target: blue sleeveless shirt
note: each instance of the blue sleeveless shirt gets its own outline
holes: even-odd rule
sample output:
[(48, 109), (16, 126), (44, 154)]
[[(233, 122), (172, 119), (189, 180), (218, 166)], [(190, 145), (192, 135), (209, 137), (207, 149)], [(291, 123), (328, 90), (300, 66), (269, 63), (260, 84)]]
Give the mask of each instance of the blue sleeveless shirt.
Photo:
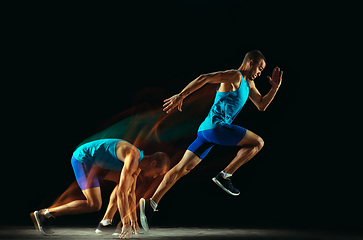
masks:
[[(79, 161), (86, 164), (93, 165), (93, 164), (103, 169), (121, 171), (123, 166), (123, 162), (118, 159), (116, 155), (116, 146), (117, 142), (122, 141), (126, 141), (121, 139), (102, 139), (83, 144), (74, 151), (73, 156)], [(143, 159), (143, 152), (138, 149), (140, 157), (139, 162)]]
[(198, 132), (201, 131), (212, 129), (218, 126), (225, 124), (231, 124), (242, 108), (246, 102), (248, 98), (249, 94), (249, 85), (247, 81), (243, 77), (242, 73), (238, 70), (236, 70), (240, 72), (242, 79), (239, 87), (237, 90), (230, 92), (219, 92), (219, 87), (218, 87), (213, 105), (212, 106), (207, 117), (206, 118), (199, 127)]

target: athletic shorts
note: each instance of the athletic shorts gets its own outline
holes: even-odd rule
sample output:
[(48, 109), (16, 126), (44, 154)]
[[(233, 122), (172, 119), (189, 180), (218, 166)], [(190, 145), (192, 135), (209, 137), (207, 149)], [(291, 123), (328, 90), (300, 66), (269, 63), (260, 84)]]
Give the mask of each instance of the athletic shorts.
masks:
[(202, 161), (209, 152), (213, 146), (217, 145), (228, 146), (236, 146), (244, 137), (247, 130), (245, 128), (235, 125), (228, 124), (224, 124), (212, 129), (206, 130), (198, 132), (197, 138), (187, 149), (192, 152), (198, 156)]
[(88, 164), (82, 163), (79, 161), (73, 156), (71, 160), (71, 162), (75, 175), (78, 184), (82, 190), (93, 188), (100, 187), (99, 180), (100, 179), (104, 179), (104, 178), (110, 170), (102, 169), (101, 168)]

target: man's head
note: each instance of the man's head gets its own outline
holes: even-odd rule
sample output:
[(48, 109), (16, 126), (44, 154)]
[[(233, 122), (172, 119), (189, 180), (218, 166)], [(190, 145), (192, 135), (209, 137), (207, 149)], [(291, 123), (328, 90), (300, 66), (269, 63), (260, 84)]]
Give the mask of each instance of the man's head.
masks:
[(247, 73), (247, 78), (252, 81), (253, 80), (259, 76), (266, 66), (266, 59), (263, 54), (259, 51), (258, 50), (255, 50), (248, 52), (245, 56), (242, 63), (243, 69), (245, 69)]
[(162, 152), (156, 152), (156, 153), (144, 157), (147, 161), (147, 163), (144, 169), (143, 168), (145, 177), (150, 177), (157, 178), (158, 176), (166, 174), (170, 167), (170, 160), (167, 154), (166, 154)]

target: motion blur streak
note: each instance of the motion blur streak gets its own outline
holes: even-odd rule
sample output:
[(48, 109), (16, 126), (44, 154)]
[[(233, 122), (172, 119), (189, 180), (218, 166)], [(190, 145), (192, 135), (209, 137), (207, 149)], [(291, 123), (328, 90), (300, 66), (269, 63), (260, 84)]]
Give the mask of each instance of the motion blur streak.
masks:
[[(180, 160), (185, 150), (195, 137), (199, 125), (203, 120), (212, 103), (213, 95), (210, 87), (216, 88), (215, 84), (198, 91), (198, 94), (191, 95), (183, 104), (183, 113), (177, 111), (167, 114), (162, 111), (162, 99), (157, 106), (146, 103), (139, 104), (122, 112), (111, 118), (106, 123), (102, 124), (95, 134), (87, 138), (78, 145), (75, 149), (85, 143), (99, 139), (114, 138), (120, 138), (128, 141), (148, 154), (158, 151), (162, 151), (169, 155), (172, 167)], [(164, 176), (154, 179), (144, 176), (142, 171), (138, 177), (137, 184), (136, 195), (137, 201), (142, 197), (146, 198), (151, 197)], [(75, 200), (86, 200), (75, 180), (63, 194), (53, 202), (52, 207), (60, 206)], [(119, 174), (113, 171), (104, 178), (118, 183)], [(101, 187), (112, 184), (111, 182), (100, 180)], [(91, 172), (95, 173), (103, 170), (94, 166)], [(113, 184), (113, 187), (117, 185)]]

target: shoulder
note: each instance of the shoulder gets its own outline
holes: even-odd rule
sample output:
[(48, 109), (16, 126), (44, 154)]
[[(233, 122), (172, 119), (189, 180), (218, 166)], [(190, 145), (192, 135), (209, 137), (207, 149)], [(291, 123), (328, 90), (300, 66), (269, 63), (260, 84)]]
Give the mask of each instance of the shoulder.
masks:
[(210, 82), (213, 83), (233, 83), (237, 82), (241, 80), (241, 75), (239, 71), (237, 70), (227, 70), (225, 71), (219, 71), (206, 74), (203, 74), (203, 76), (208, 77), (210, 78)]
[(210, 73), (204, 74), (202, 75), (211, 75), (227, 77), (240, 76), (240, 72), (237, 70), (227, 70), (223, 71), (218, 71)]
[(134, 147), (131, 147), (127, 149), (124, 160), (124, 166), (126, 169), (127, 170), (131, 172), (135, 172), (138, 168), (139, 164), (138, 158), (139, 160), (139, 154), (138, 150)]
[(139, 151), (137, 147), (136, 147), (132, 144), (128, 142), (124, 141), (124, 142), (126, 145), (129, 153), (134, 156), (138, 158), (140, 157), (139, 155)]
[(116, 147), (116, 149), (117, 157), (126, 164), (126, 163), (131, 161), (134, 162), (138, 163), (138, 159), (140, 158), (139, 150), (133, 145), (130, 143), (126, 141), (118, 141)]

